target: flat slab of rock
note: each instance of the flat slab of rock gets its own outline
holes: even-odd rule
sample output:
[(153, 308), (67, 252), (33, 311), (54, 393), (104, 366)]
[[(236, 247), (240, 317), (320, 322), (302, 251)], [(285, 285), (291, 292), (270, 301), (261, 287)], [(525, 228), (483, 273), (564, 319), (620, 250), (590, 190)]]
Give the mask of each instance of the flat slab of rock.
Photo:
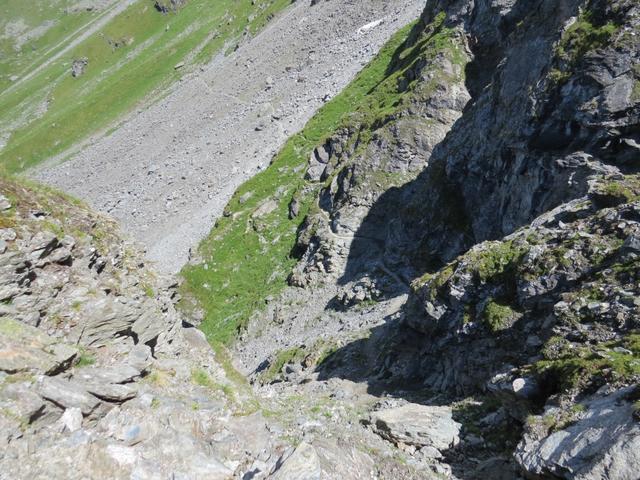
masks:
[(85, 368), (77, 370), (74, 374), (74, 378), (91, 383), (100, 383), (121, 384), (131, 382), (140, 376), (141, 374), (140, 370), (127, 364), (105, 367)]
[(527, 433), (516, 449), (515, 456), (516, 461), (527, 474), (527, 478), (541, 478), (547, 475), (570, 480), (603, 480), (607, 479), (626, 480), (638, 480), (640, 472), (640, 423), (633, 418), (634, 408), (633, 403), (624, 399), (631, 389), (626, 388), (612, 394), (595, 397), (584, 404), (586, 410), (579, 414), (579, 418), (567, 428), (556, 431), (542, 438), (537, 438), (533, 435)]
[(68, 368), (78, 352), (77, 348), (59, 342), (38, 329), (24, 323), (7, 318), (0, 318), (0, 370), (8, 373), (29, 372), (44, 374), (52, 374)]
[(66, 409), (71, 408), (79, 408), (84, 416), (90, 415), (99, 404), (100, 400), (89, 393), (81, 383), (56, 377), (41, 377), (38, 381), (38, 392), (41, 396)]
[(458, 444), (461, 425), (453, 420), (450, 407), (432, 406), (427, 406), (416, 404), (408, 404), (403, 406), (371, 413), (370, 420), (374, 431), (384, 438), (396, 444), (412, 445), (418, 447), (432, 447), (441, 451), (446, 450)]
[(97, 397), (106, 401), (120, 403), (134, 398), (137, 394), (137, 390), (128, 386), (119, 384), (101, 383), (96, 383), (94, 384), (87, 384), (85, 388), (90, 393)]
[(28, 384), (24, 383), (16, 383), (5, 386), (0, 392), (0, 400), (6, 400), (8, 404), (4, 407), (10, 411), (14, 418), (18, 419), (21, 423), (28, 424), (42, 414), (45, 408), (44, 402), (40, 396), (33, 392)]

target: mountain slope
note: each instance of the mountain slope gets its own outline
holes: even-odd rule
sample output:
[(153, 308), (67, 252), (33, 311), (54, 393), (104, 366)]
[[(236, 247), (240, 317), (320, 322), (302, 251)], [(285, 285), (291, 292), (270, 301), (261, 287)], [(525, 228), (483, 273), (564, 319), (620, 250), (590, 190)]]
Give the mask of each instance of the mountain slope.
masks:
[[(9, 172), (23, 171), (112, 126), (128, 112), (160, 95), (165, 88), (183, 76), (184, 72), (207, 62), (217, 53), (224, 52), (245, 37), (252, 35), (266, 24), (273, 15), (289, 3), (283, 0), (206, 2), (199, 0), (175, 3), (180, 6), (162, 11), (160, 3), (148, 0), (120, 1), (105, 12), (106, 22), (96, 18), (98, 25), (85, 27), (91, 34), (81, 34), (78, 42), (72, 34), (62, 40), (60, 45), (49, 48), (58, 39), (45, 36), (40, 41), (46, 54), (36, 57), (27, 69), (18, 68), (23, 55), (18, 51), (8, 56), (17, 60), (3, 67), (9, 76), (17, 76), (15, 85), (9, 85), (0, 94), (0, 127), (5, 144), (0, 153), (0, 161)], [(56, 8), (42, 25), (59, 25), (67, 31), (88, 15), (80, 2), (68, 2)], [(19, 25), (34, 7), (25, 11), (14, 9), (11, 1), (8, 20)], [(72, 75), (73, 62), (86, 62), (79, 75)], [(37, 42), (30, 46), (35, 49), (41, 45)], [(61, 49), (62, 55), (51, 55)]]
[[(290, 135), (300, 130), (317, 109), (341, 90), (372, 57), (393, 32), (416, 18), (423, 7), (421, 0), (322, 2), (312, 6), (307, 2), (296, 2), (276, 17), (258, 34), (228, 56), (217, 56), (207, 65), (173, 86), (166, 96), (146, 110), (132, 114), (121, 126), (62, 164), (48, 164), (29, 174), (75, 195), (119, 220), (125, 230), (147, 246), (149, 257), (164, 271), (175, 273), (188, 260), (189, 250), (205, 237), (238, 186), (266, 166)], [(184, 14), (181, 9), (176, 18)]]
[[(204, 261), (192, 278), (193, 267), (186, 268), (187, 284), (196, 283), (207, 312), (204, 325), (244, 325), (246, 316), (217, 315), (227, 307), (206, 302), (242, 280), (216, 271), (225, 247), (227, 228), (237, 222), (249, 236), (270, 232), (269, 221), (287, 214), (286, 205), (303, 215), (291, 255), (300, 261), (289, 271), (286, 263), (276, 272), (290, 284), (277, 295), (259, 283), (241, 288), (236, 298), (255, 311), (234, 347), (244, 369), (265, 392), (299, 391), (311, 396), (341, 380), (363, 384), (387, 406), (406, 402), (448, 405), (463, 425), (462, 445), (442, 453), (460, 478), (519, 478), (634, 478), (638, 437), (637, 410), (638, 355), (637, 292), (638, 163), (640, 159), (638, 41), (639, 10), (635, 2), (568, 1), (559, 3), (540, 0), (532, 7), (528, 2), (429, 2), (421, 20), (388, 67), (391, 103), (378, 103), (375, 87), (362, 102), (364, 113), (315, 144), (315, 151), (302, 150), (307, 163), (298, 178), (308, 196), (278, 198), (279, 211), (259, 220), (269, 201), (244, 207), (239, 197), (229, 205), (229, 215), (203, 251)], [(583, 439), (605, 429), (617, 432), (599, 440), (597, 455)], [(270, 258), (273, 246), (268, 240), (260, 245), (260, 256)], [(417, 452), (410, 459), (428, 470), (430, 463)], [(401, 59), (412, 50), (410, 69)], [(376, 107), (369, 114), (367, 98), (374, 99)], [(248, 265), (268, 260), (247, 258)], [(234, 251), (241, 260), (247, 250)]]

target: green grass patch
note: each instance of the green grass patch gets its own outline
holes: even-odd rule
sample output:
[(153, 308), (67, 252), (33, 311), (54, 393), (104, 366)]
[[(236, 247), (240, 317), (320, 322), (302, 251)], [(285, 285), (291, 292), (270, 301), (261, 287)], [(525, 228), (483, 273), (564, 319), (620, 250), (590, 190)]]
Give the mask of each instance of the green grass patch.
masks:
[[(21, 171), (65, 150), (93, 133), (105, 129), (143, 101), (155, 98), (164, 87), (176, 80), (196, 65), (207, 61), (227, 44), (245, 31), (254, 32), (263, 27), (274, 14), (289, 4), (288, 0), (191, 0), (176, 13), (162, 14), (154, 9), (152, 2), (140, 0), (113, 19), (97, 33), (87, 38), (69, 52), (34, 76), (6, 94), (0, 94), (0, 129), (8, 129), (18, 119), (27, 116), (21, 126), (13, 131), (7, 145), (0, 153), (0, 161), (11, 172)], [(70, 73), (71, 61), (82, 56), (89, 60), (83, 76), (73, 78)], [(178, 71), (174, 68), (176, 64), (187, 61), (187, 65)], [(44, 114), (35, 114), (46, 105)]]
[(568, 343), (553, 336), (542, 351), (547, 357), (532, 366), (532, 371), (552, 381), (560, 391), (568, 391), (585, 386), (599, 378), (608, 382), (620, 382), (637, 381), (640, 377), (640, 334), (632, 333), (616, 341), (606, 342), (596, 346), (572, 346)]
[(512, 240), (506, 241), (485, 243), (486, 248), (472, 252), (469, 260), (475, 274), (481, 282), (496, 281), (512, 275), (523, 257), (526, 253), (527, 247)]
[(194, 383), (201, 386), (209, 388), (215, 388), (215, 383), (211, 378), (206, 370), (199, 368), (197, 368), (192, 370), (191, 374), (191, 378)]
[(563, 34), (555, 50), (556, 56), (560, 62), (559, 68), (550, 69), (549, 78), (552, 84), (563, 85), (571, 76), (573, 71), (587, 53), (598, 49), (607, 46), (614, 35), (619, 31), (620, 27), (612, 22), (601, 22), (592, 11), (585, 10), (580, 13), (578, 18)]
[(76, 363), (75, 362), (75, 366), (79, 368), (91, 366), (91, 365), (95, 364), (96, 360), (95, 356), (89, 352), (85, 350), (81, 350)]
[(512, 322), (517, 315), (515, 311), (508, 305), (500, 303), (491, 298), (484, 307), (482, 319), (484, 324), (491, 332), (496, 333), (509, 327)]

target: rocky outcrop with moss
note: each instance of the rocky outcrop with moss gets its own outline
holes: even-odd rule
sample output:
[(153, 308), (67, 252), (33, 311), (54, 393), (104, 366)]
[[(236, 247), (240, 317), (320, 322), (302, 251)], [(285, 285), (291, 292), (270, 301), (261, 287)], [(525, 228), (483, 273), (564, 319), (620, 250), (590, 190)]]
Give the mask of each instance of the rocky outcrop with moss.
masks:
[(319, 185), (318, 195), (292, 199), (290, 213), (306, 212), (292, 253), (300, 259), (288, 279), (291, 286), (255, 315), (236, 350), (259, 383), (323, 381), (337, 377), (367, 383), (371, 392), (412, 402), (450, 405), (462, 426), (461, 442), (443, 454), (459, 478), (504, 478), (557, 479), (635, 478), (638, 464), (637, 384), (640, 379), (638, 261), (640, 126), (639, 82), (640, 12), (637, 2), (618, 0), (515, 1), (429, 1), (422, 18), (389, 63), (385, 78), (340, 128), (317, 144), (306, 165), (307, 192)]
[[(139, 261), (139, 254), (115, 232), (114, 225), (60, 194), (10, 180), (2, 180), (0, 264), (0, 465), (12, 478), (58, 476), (129, 478), (417, 478), (559, 480), (636, 479), (640, 466), (640, 98), (640, 7), (635, 0), (429, 0), (419, 21), (398, 33), (343, 93), (327, 103), (301, 133), (292, 138), (267, 169), (240, 188), (184, 273), (180, 314), (173, 308), (178, 296)], [(191, 317), (197, 318), (204, 333), (190, 327)], [(79, 452), (85, 460), (72, 471)]]

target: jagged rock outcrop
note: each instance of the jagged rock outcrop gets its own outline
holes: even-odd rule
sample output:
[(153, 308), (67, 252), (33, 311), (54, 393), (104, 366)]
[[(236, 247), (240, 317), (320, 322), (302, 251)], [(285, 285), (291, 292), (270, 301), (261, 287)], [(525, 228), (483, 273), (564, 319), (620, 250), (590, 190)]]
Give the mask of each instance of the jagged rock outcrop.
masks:
[[(420, 59), (408, 68), (398, 59), (389, 67), (402, 98), (388, 111), (377, 111), (375, 121), (353, 122), (318, 147), (309, 160), (306, 180), (325, 183), (299, 233), (296, 252), (301, 259), (289, 279), (292, 286), (321, 291), (323, 282), (335, 282), (343, 289), (330, 304), (348, 319), (365, 306), (411, 291), (399, 322), (391, 315), (371, 338), (343, 346), (317, 369), (323, 377), (365, 378), (380, 390), (407, 385), (454, 399), (479, 395), (502, 406), (484, 418), (473, 418), (485, 428), (513, 423), (512, 437), (497, 439), (512, 455), (517, 442), (516, 469), (501, 467), (495, 478), (509, 478), (556, 479), (632, 478), (637, 460), (629, 446), (636, 441), (634, 396), (625, 394), (640, 380), (638, 261), (640, 135), (640, 6), (629, 0), (443, 1), (431, 1), (398, 58)], [(354, 358), (380, 350), (372, 365), (353, 366)], [(481, 476), (504, 460), (490, 458), (473, 473)], [(460, 448), (490, 443), (470, 434)], [(580, 442), (598, 436), (598, 454)], [(599, 436), (612, 421), (619, 425), (611, 436)], [(279, 310), (279, 322), (287, 325), (286, 306)]]
[(172, 294), (140, 260), (139, 247), (118, 237), (116, 224), (111, 220), (91, 212), (78, 202), (44, 188), (3, 179), (0, 183), (0, 187), (11, 206), (2, 213), (0, 269), (0, 314), (39, 329), (62, 341), (87, 347), (120, 344), (125, 350), (138, 343), (154, 347), (160, 335), (170, 336), (179, 320), (171, 301)]
[(232, 381), (222, 366), (201, 332), (183, 326), (183, 318), (174, 308), (171, 292), (142, 261), (138, 248), (122, 239), (115, 224), (74, 200), (43, 187), (4, 177), (0, 182), (0, 219), (1, 225), (0, 278), (2, 302), (0, 320), (0, 478), (180, 478), (203, 479), (240, 477), (250, 470), (254, 478), (264, 478), (275, 469), (286, 445), (270, 435), (249, 389), (238, 380)]

